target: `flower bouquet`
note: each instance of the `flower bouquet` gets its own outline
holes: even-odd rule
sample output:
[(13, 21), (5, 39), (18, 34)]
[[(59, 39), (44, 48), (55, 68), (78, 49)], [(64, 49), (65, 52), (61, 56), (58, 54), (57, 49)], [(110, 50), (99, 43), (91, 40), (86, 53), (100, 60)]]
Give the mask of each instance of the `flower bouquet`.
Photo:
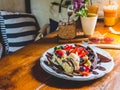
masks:
[[(91, 13), (90, 14), (89, 7), (92, 6), (92, 1), (93, 0), (73, 0), (73, 8), (76, 15), (76, 16), (80, 16), (84, 17), (93, 16), (96, 14), (94, 13), (95, 14)], [(90, 3), (91, 5), (89, 5)], [(98, 8), (97, 7), (97, 9), (98, 9)]]
[(92, 13), (88, 13), (88, 10), (89, 0), (73, 0), (73, 8), (76, 16), (80, 17), (82, 28), (83, 31), (85, 36), (89, 37), (89, 36), (93, 35), (96, 24), (97, 18), (97, 14)]
[(76, 15), (78, 16), (87, 17), (88, 13), (88, 7), (87, 9), (88, 0), (73, 0), (73, 7)]

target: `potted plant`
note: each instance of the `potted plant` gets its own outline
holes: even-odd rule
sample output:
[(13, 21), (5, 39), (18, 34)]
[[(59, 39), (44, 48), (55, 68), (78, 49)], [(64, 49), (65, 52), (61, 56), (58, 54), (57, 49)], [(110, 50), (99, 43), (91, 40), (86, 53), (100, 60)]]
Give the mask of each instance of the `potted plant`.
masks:
[(73, 0), (73, 8), (76, 15), (77, 16), (79, 16), (81, 20), (82, 28), (83, 31), (85, 36), (88, 36), (86, 37), (93, 35), (97, 20), (97, 14), (93, 13), (88, 13), (88, 8), (89, 0)]

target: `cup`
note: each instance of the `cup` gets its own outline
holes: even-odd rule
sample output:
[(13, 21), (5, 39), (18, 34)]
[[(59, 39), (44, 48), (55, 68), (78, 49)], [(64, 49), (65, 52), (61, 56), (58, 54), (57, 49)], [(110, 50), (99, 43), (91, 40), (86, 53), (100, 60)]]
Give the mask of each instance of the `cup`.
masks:
[(117, 18), (117, 9), (118, 9), (116, 5), (107, 5), (103, 7), (104, 15), (104, 22), (105, 26), (112, 26), (116, 24)]
[(88, 17), (81, 17), (82, 30), (83, 30), (85, 37), (91, 37), (94, 33), (95, 28), (97, 21), (98, 16), (95, 14), (89, 14)]
[(98, 6), (94, 5), (90, 5), (92, 6), (88, 6), (88, 13), (92, 13), (97, 14), (98, 12)]

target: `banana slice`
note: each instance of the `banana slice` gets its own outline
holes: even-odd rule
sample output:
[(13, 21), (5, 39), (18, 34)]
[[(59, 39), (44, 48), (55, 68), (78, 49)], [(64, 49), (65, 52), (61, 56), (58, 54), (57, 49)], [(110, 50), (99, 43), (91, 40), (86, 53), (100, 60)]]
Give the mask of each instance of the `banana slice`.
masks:
[(81, 65), (87, 62), (88, 60), (88, 56), (87, 55), (85, 56), (82, 58), (81, 57), (80, 65)]
[(88, 61), (85, 63), (86, 66), (91, 67), (92, 64), (91, 64), (90, 60), (86, 60)]

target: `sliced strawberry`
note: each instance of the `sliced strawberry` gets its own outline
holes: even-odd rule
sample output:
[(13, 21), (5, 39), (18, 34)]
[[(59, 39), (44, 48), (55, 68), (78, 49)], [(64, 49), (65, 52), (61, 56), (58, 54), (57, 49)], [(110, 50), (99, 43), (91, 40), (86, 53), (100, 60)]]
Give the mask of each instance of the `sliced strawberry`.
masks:
[(88, 66), (84, 65), (85, 68), (86, 69), (84, 70), (89, 72), (90, 70), (90, 68)]
[(86, 55), (88, 54), (84, 51), (80, 52), (82, 53), (78, 53), (78, 56), (81, 58), (85, 56)]
[(114, 38), (106, 37), (105, 39), (104, 37), (104, 42), (109, 43), (110, 43), (114, 41)]
[(88, 71), (83, 71), (79, 73), (84, 76), (87, 76), (91, 73)]
[(56, 50), (56, 52), (59, 56), (63, 56), (64, 54), (65, 53), (61, 50)]
[(66, 45), (65, 47), (64, 45), (64, 50), (68, 51), (73, 48), (72, 45)]
[(76, 47), (70, 52), (72, 53), (76, 53), (78, 51), (78, 47)]

